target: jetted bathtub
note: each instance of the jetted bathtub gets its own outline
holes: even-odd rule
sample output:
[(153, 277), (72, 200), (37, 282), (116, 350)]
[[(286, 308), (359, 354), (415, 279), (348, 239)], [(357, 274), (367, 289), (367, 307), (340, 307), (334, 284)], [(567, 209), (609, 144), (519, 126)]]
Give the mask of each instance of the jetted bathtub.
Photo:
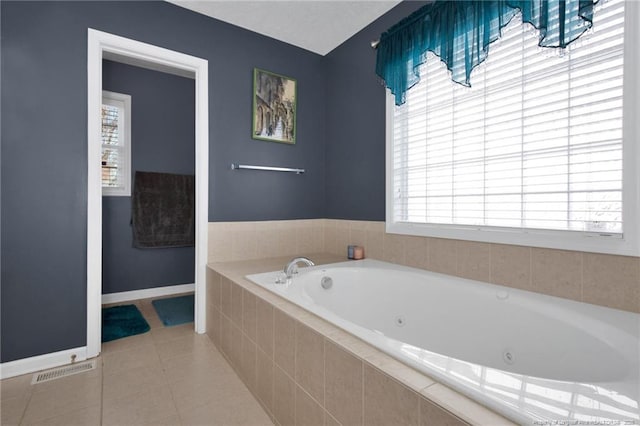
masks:
[(366, 259), (301, 269), (287, 284), (276, 283), (284, 277), (282, 271), (248, 275), (248, 279), (359, 337), (388, 354), (521, 424), (640, 424), (640, 315), (486, 283)]

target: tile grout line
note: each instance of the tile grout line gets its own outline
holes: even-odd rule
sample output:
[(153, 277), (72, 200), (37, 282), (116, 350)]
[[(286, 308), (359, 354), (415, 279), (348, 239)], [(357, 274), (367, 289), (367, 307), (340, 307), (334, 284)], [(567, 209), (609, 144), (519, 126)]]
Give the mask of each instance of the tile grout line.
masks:
[(163, 377), (166, 385), (171, 396), (171, 400), (174, 406), (176, 413), (177, 417), (181, 424), (183, 420), (178, 409), (178, 406), (175, 397), (174, 392), (171, 386), (168, 381), (165, 371), (165, 365), (163, 361), (160, 357), (158, 353), (158, 349), (157, 345), (158, 343), (152, 338), (154, 349), (155, 350), (159, 360), (162, 371)]
[(422, 401), (421, 399), (422, 397), (419, 391), (418, 393), (418, 424), (422, 424), (423, 423), (422, 420)]
[(364, 425), (365, 423), (365, 365), (364, 361), (361, 360), (360, 364), (362, 376), (362, 382), (361, 380), (362, 385), (361, 388), (362, 388), (361, 392), (362, 396), (362, 415), (361, 422), (360, 424)]
[(585, 269), (584, 253), (580, 253), (580, 302), (584, 302), (584, 267)]
[(327, 399), (326, 394), (327, 383), (326, 374), (326, 366), (327, 350), (326, 352), (327, 344), (327, 340), (325, 336), (321, 335), (323, 338), (323, 392), (322, 396), (323, 400), (322, 406), (324, 413), (324, 418), (323, 420), (326, 425), (326, 417), (329, 413), (326, 406)]
[(104, 413), (104, 364), (103, 359), (101, 355), (99, 355), (100, 367), (101, 372), (100, 373), (101, 383), (100, 404), (100, 426), (102, 426), (104, 421), (103, 419)]
[[(18, 424), (22, 426), (25, 417), (33, 396), (33, 389), (30, 389), (28, 399), (22, 411)], [(28, 386), (32, 386), (34, 385), (30, 385)]]

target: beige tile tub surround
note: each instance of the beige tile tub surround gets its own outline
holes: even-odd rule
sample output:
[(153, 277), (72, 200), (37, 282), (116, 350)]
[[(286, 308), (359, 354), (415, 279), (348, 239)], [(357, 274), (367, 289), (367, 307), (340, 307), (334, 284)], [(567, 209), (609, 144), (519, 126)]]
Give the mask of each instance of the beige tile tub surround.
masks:
[[(207, 334), (228, 360), (274, 422), (280, 425), (386, 425), (393, 424), (414, 425), (511, 424), (508, 420), (438, 383), (316, 316), (245, 279), (244, 275), (278, 269), (286, 263), (288, 257), (244, 261), (211, 263), (207, 271), (207, 317), (218, 321), (208, 321)], [(241, 312), (237, 314), (227, 307), (225, 299), (233, 298), (234, 291), (243, 294)], [(340, 261), (340, 256), (310, 253), (310, 258), (320, 264)], [(367, 224), (361, 235), (372, 231)]]
[[(364, 245), (366, 257), (461, 277), (483, 281), (593, 304), (640, 313), (640, 258), (518, 246), (446, 239), (387, 234), (384, 222), (323, 219), (250, 222), (209, 222), (208, 262), (223, 262), (286, 256), (292, 257), (305, 252), (323, 252), (336, 255), (345, 260), (348, 244)], [(229, 319), (231, 305), (221, 307)]]
[(408, 236), (385, 233), (385, 222), (346, 221), (342, 220), (325, 220), (325, 252), (342, 256), (346, 249), (345, 241), (352, 243), (356, 240), (365, 247), (365, 257), (386, 261), (452, 275), (511, 287), (608, 307), (640, 313), (640, 258), (571, 251), (425, 237)]
[(324, 252), (324, 219), (312, 219), (308, 220), (269, 221), (247, 222), (210, 222), (208, 232), (208, 262), (222, 262), (285, 256), (294, 256), (300, 253)]

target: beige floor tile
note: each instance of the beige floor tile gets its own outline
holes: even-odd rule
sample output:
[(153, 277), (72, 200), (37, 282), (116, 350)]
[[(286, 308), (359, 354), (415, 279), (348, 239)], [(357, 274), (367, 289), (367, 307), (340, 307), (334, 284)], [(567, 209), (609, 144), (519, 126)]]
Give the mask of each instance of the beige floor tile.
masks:
[(103, 402), (103, 406), (102, 425), (107, 426), (112, 425), (116, 426), (129, 425), (154, 424), (157, 421), (176, 415), (177, 411), (170, 392), (168, 386), (161, 387), (153, 386), (149, 386), (148, 390), (142, 392), (133, 396), (128, 396)]
[(144, 317), (147, 322), (152, 330), (160, 328), (164, 328), (164, 325), (158, 316), (150, 301), (146, 303), (141, 303), (140, 310)]
[(151, 335), (153, 340), (156, 344), (165, 342), (193, 335), (195, 334), (194, 327), (193, 323), (184, 324), (170, 327), (164, 327), (151, 330)]
[(193, 334), (160, 343), (156, 343), (157, 354), (162, 361), (172, 358), (193, 353), (199, 351), (206, 350), (210, 350), (214, 347), (207, 335), (196, 335), (194, 332)]
[[(183, 424), (180, 419), (179, 415), (172, 415), (172, 416), (162, 419), (147, 423), (144, 423), (140, 426), (182, 426)], [(191, 426), (186, 424), (183, 426)]]
[(211, 351), (197, 351), (163, 361), (162, 365), (167, 382), (172, 383), (181, 380), (189, 379), (194, 381), (203, 380), (207, 380), (210, 376), (214, 377), (221, 374), (229, 374), (234, 372), (222, 355), (214, 349)]
[(24, 425), (41, 426), (47, 425), (48, 426), (83, 426), (100, 425), (101, 419), (101, 408), (100, 404), (95, 404), (95, 405), (81, 409), (43, 420), (31, 423), (24, 423)]
[(0, 404), (0, 425), (18, 425), (22, 419), (30, 398), (30, 393), (12, 398), (3, 398)]
[(18, 376), (0, 381), (0, 396), (1, 400), (12, 399), (17, 397), (21, 397), (31, 392), (31, 381), (32, 377), (31, 373), (26, 375)]
[(153, 364), (149, 366), (124, 370), (118, 373), (104, 376), (103, 381), (103, 400), (108, 400), (121, 398), (126, 396), (135, 395), (152, 387), (157, 386), (162, 386), (168, 384), (161, 364)]
[(145, 333), (136, 335), (120, 339), (115, 340), (108, 342), (102, 344), (102, 354), (103, 354), (125, 350), (130, 350), (137, 347), (153, 344), (151, 332), (147, 332)]
[(129, 369), (138, 368), (143, 368), (161, 363), (154, 345), (145, 345), (126, 350), (103, 354), (102, 358), (103, 364), (103, 374), (105, 375), (116, 374)]
[[(65, 379), (60, 379), (49, 382), (49, 386), (44, 391), (34, 391), (32, 395), (26, 410), (23, 421), (26, 423), (32, 423), (82, 409), (96, 404), (100, 402), (102, 385), (100, 377), (95, 377), (85, 380), (75, 380), (72, 385), (68, 385), (69, 382), (61, 382)], [(58, 382), (59, 386), (55, 386), (55, 382)]]
[(232, 426), (252, 426), (271, 425), (273, 424), (268, 416), (251, 395), (248, 393), (246, 398), (241, 398), (226, 399), (214, 402), (188, 410), (180, 410), (180, 418), (183, 425), (198, 426), (215, 426), (219, 425)]
[(142, 311), (143, 315), (147, 321), (151, 329), (152, 330), (161, 329), (165, 327), (164, 325), (155, 312), (151, 313), (144, 311)]
[(231, 372), (223, 375), (210, 376), (207, 380), (194, 381), (189, 379), (175, 382), (169, 385), (176, 407), (180, 410), (185, 411), (203, 405), (220, 401), (228, 401), (235, 398), (242, 399), (246, 399), (249, 394), (247, 389), (235, 373)]
[(92, 371), (31, 386), (32, 374), (0, 381), (1, 407), (1, 425), (63, 425), (67, 426), (118, 425), (190, 426), (199, 424), (250, 425), (268, 425), (273, 423), (269, 417), (207, 336), (194, 334), (193, 324), (165, 328), (157, 318), (149, 299), (132, 302), (139, 308), (152, 327), (152, 332), (114, 341), (103, 345), (103, 353), (97, 360), (97, 368)]

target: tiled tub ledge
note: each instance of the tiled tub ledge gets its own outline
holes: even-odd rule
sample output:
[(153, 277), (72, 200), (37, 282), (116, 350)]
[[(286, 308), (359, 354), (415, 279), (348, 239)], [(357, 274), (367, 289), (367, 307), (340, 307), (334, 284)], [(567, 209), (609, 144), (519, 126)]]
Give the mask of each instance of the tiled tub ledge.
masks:
[[(461, 425), (466, 424), (489, 425), (509, 425), (513, 423), (494, 412), (426, 376), (317, 316), (287, 301), (246, 279), (245, 275), (281, 269), (290, 257), (243, 261), (210, 263), (207, 270), (207, 334), (227, 359), (276, 425)], [(334, 263), (345, 259), (334, 255), (316, 254), (307, 255), (318, 264)]]

